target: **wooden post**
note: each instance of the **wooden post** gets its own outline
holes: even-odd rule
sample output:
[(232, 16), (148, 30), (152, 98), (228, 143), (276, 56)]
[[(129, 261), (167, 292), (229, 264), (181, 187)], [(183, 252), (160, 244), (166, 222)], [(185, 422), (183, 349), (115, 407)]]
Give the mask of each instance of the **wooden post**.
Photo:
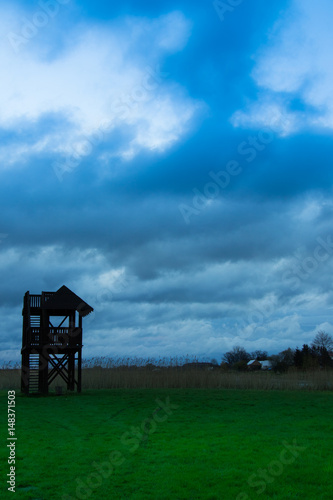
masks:
[(29, 353), (25, 349), (22, 353), (22, 357), (21, 376), (21, 392), (28, 394), (29, 390), (29, 371), (30, 373), (29, 366)]
[(82, 350), (80, 346), (78, 353), (78, 374), (77, 389), (78, 393), (81, 393), (81, 389), (82, 373)]
[(70, 352), (69, 354), (68, 363), (68, 390), (73, 391), (74, 391), (75, 381), (75, 354), (74, 352)]

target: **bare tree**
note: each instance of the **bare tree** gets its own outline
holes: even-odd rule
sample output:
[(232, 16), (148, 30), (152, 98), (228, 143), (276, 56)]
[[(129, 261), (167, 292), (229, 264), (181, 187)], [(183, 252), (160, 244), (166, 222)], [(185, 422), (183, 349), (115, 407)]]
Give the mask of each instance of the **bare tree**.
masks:
[(263, 350), (257, 350), (250, 353), (250, 355), (251, 359), (258, 360), (258, 361), (262, 361), (267, 360), (268, 356), (268, 352)]
[(296, 351), (290, 348), (287, 349), (283, 351), (282, 351), (278, 354), (270, 356), (270, 359), (272, 363), (273, 367), (274, 370), (280, 372), (287, 371), (289, 367), (293, 365), (294, 363), (295, 353)]
[(250, 360), (250, 356), (243, 347), (239, 346), (234, 346), (232, 350), (224, 354), (223, 358), (222, 360), (230, 365), (232, 365), (238, 362), (243, 361), (248, 361)]
[(326, 348), (328, 352), (333, 350), (333, 337), (324, 331), (318, 331), (311, 345), (314, 348)]

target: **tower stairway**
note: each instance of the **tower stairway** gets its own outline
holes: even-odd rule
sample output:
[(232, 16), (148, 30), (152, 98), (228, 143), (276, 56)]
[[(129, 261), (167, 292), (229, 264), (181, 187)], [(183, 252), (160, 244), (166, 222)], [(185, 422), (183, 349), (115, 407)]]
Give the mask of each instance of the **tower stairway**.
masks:
[(39, 354), (31, 354), (30, 352), (29, 357), (29, 393), (38, 393), (39, 391)]
[(40, 316), (38, 315), (30, 315), (30, 326), (33, 327), (39, 328), (40, 326)]

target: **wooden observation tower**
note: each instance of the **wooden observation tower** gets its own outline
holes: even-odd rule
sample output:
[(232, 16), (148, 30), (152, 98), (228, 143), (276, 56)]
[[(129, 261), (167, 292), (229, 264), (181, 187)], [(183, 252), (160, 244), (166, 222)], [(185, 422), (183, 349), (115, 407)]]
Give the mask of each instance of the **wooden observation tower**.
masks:
[(27, 394), (32, 393), (47, 394), (49, 386), (58, 375), (67, 383), (67, 389), (73, 391), (76, 387), (78, 392), (81, 392), (82, 338), (82, 319), (94, 309), (64, 285), (57, 292), (43, 292), (39, 295), (31, 295), (28, 290), (25, 294), (22, 314), (23, 318), (21, 386), (21, 391)]

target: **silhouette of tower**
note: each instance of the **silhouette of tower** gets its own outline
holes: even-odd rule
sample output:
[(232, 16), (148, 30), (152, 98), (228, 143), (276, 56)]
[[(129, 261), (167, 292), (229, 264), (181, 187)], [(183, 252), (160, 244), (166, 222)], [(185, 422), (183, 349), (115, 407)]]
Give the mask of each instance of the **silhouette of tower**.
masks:
[[(81, 392), (82, 342), (82, 319), (94, 309), (64, 285), (57, 292), (43, 292), (39, 295), (31, 295), (28, 290), (25, 294), (22, 314), (23, 318), (21, 386), (21, 391), (27, 394), (32, 393), (47, 394), (49, 385), (58, 375), (66, 382), (68, 390), (74, 391), (76, 386), (78, 392)], [(77, 367), (77, 378), (75, 372)]]

